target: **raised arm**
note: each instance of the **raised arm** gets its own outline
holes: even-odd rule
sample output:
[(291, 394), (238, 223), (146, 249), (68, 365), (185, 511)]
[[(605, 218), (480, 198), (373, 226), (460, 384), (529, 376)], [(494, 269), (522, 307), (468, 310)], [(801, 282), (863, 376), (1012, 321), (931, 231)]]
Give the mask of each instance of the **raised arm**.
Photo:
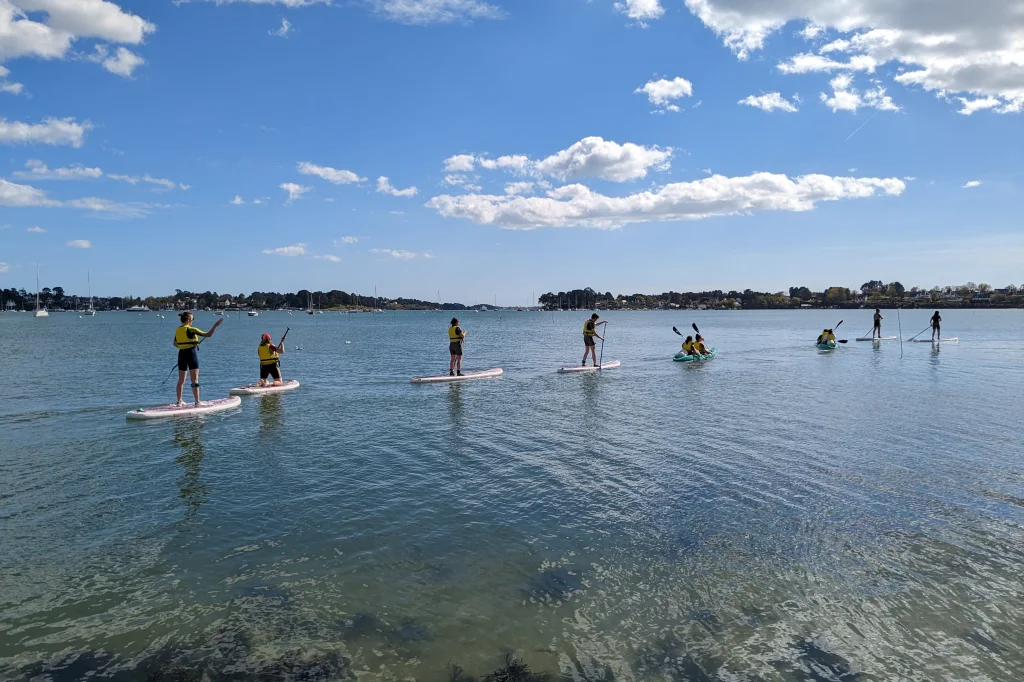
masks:
[(224, 322), (224, 318), (219, 318), (215, 323), (209, 332), (205, 333), (207, 337), (212, 337), (219, 326)]

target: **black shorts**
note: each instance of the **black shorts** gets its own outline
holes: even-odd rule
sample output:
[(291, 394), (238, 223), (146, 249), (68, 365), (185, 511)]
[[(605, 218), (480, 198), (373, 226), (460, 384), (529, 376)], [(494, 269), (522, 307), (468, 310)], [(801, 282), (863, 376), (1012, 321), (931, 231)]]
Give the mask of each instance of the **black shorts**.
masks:
[(463, 356), (462, 347), (462, 343), (450, 343), (449, 349), (451, 355), (459, 356)]
[(279, 369), (279, 365), (276, 363), (274, 364), (264, 365), (260, 364), (260, 379), (263, 380), (267, 379), (268, 377), (272, 377), (276, 380), (281, 381), (281, 374)]
[(192, 369), (199, 369), (199, 362), (197, 348), (192, 348), (190, 349), (179, 349), (178, 354), (178, 367), (179, 371), (186, 371)]
[(584, 340), (585, 346), (594, 346), (596, 345), (595, 340), (595, 338), (591, 336), (584, 336)]

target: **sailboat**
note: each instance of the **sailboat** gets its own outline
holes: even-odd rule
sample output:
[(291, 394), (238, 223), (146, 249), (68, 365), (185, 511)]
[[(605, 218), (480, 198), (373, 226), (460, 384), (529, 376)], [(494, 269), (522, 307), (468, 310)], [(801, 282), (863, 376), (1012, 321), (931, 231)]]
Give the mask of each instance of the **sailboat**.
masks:
[(311, 292), (308, 296), (308, 303), (307, 314), (312, 315), (314, 315), (314, 313), (312, 305), (312, 299)]
[(34, 316), (36, 318), (49, 316), (48, 311), (41, 307), (40, 303), (39, 290), (39, 275), (38, 262), (37, 264), (37, 285), (36, 302)]
[(87, 273), (88, 284), (89, 302), (89, 306), (87, 310), (82, 313), (86, 316), (95, 316), (96, 314), (93, 303), (93, 299), (91, 293), (91, 273)]
[(379, 308), (379, 299), (377, 295), (377, 289), (375, 285), (374, 290), (375, 293), (374, 298), (374, 307), (372, 310), (373, 313), (384, 313), (385, 311)]

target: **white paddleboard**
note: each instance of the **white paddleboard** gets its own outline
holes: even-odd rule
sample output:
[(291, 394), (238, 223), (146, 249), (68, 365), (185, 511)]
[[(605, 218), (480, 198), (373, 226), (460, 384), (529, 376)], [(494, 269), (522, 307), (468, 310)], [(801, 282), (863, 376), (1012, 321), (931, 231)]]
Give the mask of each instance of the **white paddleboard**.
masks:
[(141, 408), (127, 413), (126, 418), (130, 420), (148, 420), (211, 413), (232, 409), (241, 405), (241, 398), (234, 396), (210, 401), (202, 401), (198, 407), (192, 402), (187, 402), (180, 406), (173, 404), (152, 408)]
[(233, 396), (246, 396), (263, 395), (288, 391), (296, 389), (301, 385), (297, 380), (290, 380), (284, 382), (280, 385), (269, 384), (265, 386), (261, 387), (255, 384), (230, 389), (229, 393)]
[(856, 341), (891, 341), (899, 339), (897, 336), (890, 336), (888, 337), (881, 337), (877, 338), (867, 337), (860, 337), (856, 338)]
[(503, 370), (499, 368), (482, 371), (465, 373), (460, 376), (454, 376), (446, 375), (422, 377), (414, 377), (410, 383), (431, 383), (454, 382), (497, 377), (503, 375)]
[(611, 360), (596, 367), (592, 366), (579, 366), (563, 367), (558, 370), (558, 373), (591, 372), (605, 369), (609, 369), (619, 367), (622, 363), (617, 360)]
[(939, 342), (948, 343), (955, 343), (959, 341), (958, 337), (951, 337), (949, 338), (941, 338), (937, 340), (927, 339), (915, 339), (914, 342), (925, 343), (935, 343)]

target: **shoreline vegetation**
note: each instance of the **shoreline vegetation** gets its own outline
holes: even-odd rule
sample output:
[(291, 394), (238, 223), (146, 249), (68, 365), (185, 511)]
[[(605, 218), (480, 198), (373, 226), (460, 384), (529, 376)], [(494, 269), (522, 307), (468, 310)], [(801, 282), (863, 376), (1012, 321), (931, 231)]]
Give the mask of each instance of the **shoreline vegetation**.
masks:
[[(92, 304), (97, 311), (129, 311), (194, 310), (228, 312), (284, 310), (301, 311), (370, 312), (404, 310), (440, 311), (495, 310), (565, 311), (576, 310), (738, 310), (856, 308), (1024, 308), (1024, 285), (999, 288), (971, 282), (957, 286), (906, 289), (901, 283), (872, 280), (855, 289), (832, 287), (816, 293), (805, 287), (790, 287), (788, 292), (729, 291), (669, 292), (658, 294), (622, 294), (602, 293), (591, 288), (543, 293), (532, 306), (471, 305), (406, 298), (374, 297), (334, 290), (324, 292), (303, 290), (293, 293), (257, 292), (235, 295), (177, 290), (173, 295), (140, 297), (93, 297)], [(90, 304), (89, 297), (69, 294), (61, 287), (47, 288), (39, 292), (40, 306), (52, 312), (77, 312), (86, 310)], [(36, 293), (12, 288), (0, 290), (0, 312), (31, 311), (35, 309)]]

